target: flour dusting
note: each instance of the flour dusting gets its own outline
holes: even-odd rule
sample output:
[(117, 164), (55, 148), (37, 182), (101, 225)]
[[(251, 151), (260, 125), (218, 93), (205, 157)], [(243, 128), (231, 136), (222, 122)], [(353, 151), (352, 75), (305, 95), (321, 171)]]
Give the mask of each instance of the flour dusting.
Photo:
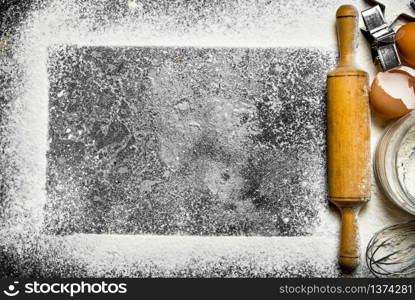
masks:
[[(0, 273), (18, 276), (302, 276), (338, 276), (337, 264), (338, 218), (326, 205), (324, 177), (324, 79), (326, 71), (333, 65), (336, 51), (336, 37), (333, 29), (335, 10), (343, 1), (179, 1), (97, 1), (80, 1), (36, 0), (22, 16), (22, 23), (10, 23), (7, 38), (2, 40), (1, 73), (5, 79), (1, 91), (1, 203), (1, 265), (6, 266)], [(122, 201), (107, 202), (108, 193), (101, 196), (85, 178), (92, 178)], [(371, 217), (366, 220), (365, 236), (389, 218), (387, 212), (377, 219)], [(134, 161), (131, 155), (140, 145), (149, 156)], [(132, 201), (138, 193), (147, 208), (138, 212)], [(369, 51), (362, 50), (358, 58), (371, 66)], [(196, 59), (185, 62), (183, 76), (177, 59), (185, 61), (188, 54)], [(141, 178), (133, 169), (135, 164), (144, 164)], [(133, 68), (128, 81), (120, 79), (128, 73), (123, 64)], [(156, 93), (164, 95), (167, 102), (157, 103)], [(142, 48), (151, 48), (157, 55), (146, 55)], [(183, 200), (180, 205), (170, 205), (179, 195)], [(151, 194), (164, 194), (163, 198), (151, 199)], [(87, 116), (102, 117), (97, 124)], [(201, 197), (186, 203), (195, 193)], [(92, 66), (96, 60), (92, 56), (105, 56)], [(193, 101), (195, 93), (199, 93), (199, 102)], [(197, 73), (203, 62), (206, 68)], [(71, 98), (77, 105), (70, 108)], [(168, 95), (172, 85), (177, 89)], [(80, 203), (81, 195), (88, 201)], [(90, 99), (83, 106), (82, 99)], [(204, 51), (203, 61), (198, 56)], [(360, 1), (351, 1), (362, 7)]]

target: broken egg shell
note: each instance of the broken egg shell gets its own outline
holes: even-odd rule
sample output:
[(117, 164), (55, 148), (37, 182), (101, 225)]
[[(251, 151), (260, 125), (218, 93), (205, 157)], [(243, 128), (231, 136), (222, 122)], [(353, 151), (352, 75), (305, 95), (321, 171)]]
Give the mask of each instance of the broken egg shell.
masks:
[(398, 118), (408, 113), (415, 108), (415, 70), (405, 67), (402, 67), (394, 69), (385, 72), (379, 72), (372, 84), (369, 96), (371, 104), (374, 110), (382, 116), (388, 118)]
[(415, 68), (415, 22), (411, 22), (404, 25), (399, 28), (396, 34), (396, 45), (400, 56), (403, 63), (411, 67)]

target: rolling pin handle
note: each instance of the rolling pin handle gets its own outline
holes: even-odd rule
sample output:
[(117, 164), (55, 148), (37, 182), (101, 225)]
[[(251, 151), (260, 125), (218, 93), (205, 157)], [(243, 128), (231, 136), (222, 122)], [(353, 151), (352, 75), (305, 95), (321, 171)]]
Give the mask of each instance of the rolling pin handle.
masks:
[(354, 54), (357, 43), (356, 44), (357, 36), (357, 31), (358, 13), (355, 7), (350, 5), (343, 5), (338, 8), (336, 15), (337, 25), (337, 32), (339, 47), (339, 67), (348, 67), (354, 65)]
[(342, 219), (341, 234), (341, 241), (339, 255), (339, 262), (342, 269), (346, 272), (351, 272), (356, 269), (359, 264), (360, 256), (359, 246), (358, 227), (358, 214), (361, 206), (355, 206), (348, 207), (339, 207), (341, 212)]

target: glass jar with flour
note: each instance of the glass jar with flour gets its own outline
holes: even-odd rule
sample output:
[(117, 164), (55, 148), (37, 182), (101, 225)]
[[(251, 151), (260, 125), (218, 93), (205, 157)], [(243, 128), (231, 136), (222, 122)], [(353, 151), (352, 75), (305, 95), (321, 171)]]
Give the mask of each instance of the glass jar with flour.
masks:
[(398, 120), (389, 126), (385, 131), (377, 147), (374, 159), (374, 171), (377, 182), (381, 189), (388, 198), (400, 207), (411, 214), (415, 215), (415, 110)]

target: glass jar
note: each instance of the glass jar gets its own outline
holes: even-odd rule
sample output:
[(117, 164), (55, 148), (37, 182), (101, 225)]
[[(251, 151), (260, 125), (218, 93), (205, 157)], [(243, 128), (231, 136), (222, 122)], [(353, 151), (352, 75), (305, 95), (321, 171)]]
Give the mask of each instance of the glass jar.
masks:
[(381, 190), (390, 200), (403, 209), (411, 214), (415, 215), (415, 111), (412, 112), (399, 119), (387, 127), (383, 135), (378, 144), (374, 160), (374, 171), (376, 180)]

